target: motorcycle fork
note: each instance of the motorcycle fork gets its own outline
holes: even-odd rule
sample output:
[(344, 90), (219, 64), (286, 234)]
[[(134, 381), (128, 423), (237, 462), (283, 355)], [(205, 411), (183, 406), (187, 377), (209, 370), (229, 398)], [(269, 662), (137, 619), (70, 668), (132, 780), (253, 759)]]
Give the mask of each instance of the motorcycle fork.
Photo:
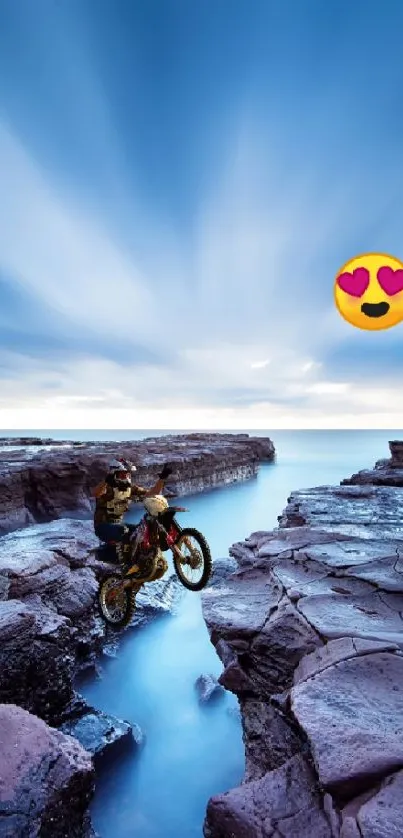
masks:
[[(177, 556), (178, 560), (184, 562), (184, 557), (179, 549), (174, 542), (169, 547), (173, 553)], [(164, 526), (159, 522), (157, 520), (157, 525), (159, 530), (164, 534), (167, 539), (168, 533)], [(188, 547), (191, 552), (191, 547), (188, 542), (186, 535), (183, 539), (184, 542)], [(178, 532), (178, 537), (180, 537), (180, 529)]]

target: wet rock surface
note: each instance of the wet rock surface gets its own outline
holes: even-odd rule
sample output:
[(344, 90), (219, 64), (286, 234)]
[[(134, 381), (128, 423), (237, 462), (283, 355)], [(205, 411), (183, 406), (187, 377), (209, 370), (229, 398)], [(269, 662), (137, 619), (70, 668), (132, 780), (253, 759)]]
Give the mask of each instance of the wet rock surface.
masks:
[[(118, 644), (119, 633), (109, 630), (99, 615), (96, 598), (99, 582), (105, 573), (111, 573), (111, 566), (97, 560), (94, 551), (98, 544), (90, 521), (63, 520), (32, 526), (0, 538), (0, 578), (4, 597), (0, 601), (0, 701), (13, 701), (51, 723), (56, 723), (67, 704), (73, 700), (73, 676), (80, 668), (94, 664), (95, 657), (111, 644)], [(158, 614), (171, 611), (183, 592), (176, 575), (167, 573), (163, 578), (141, 588), (136, 600), (137, 607), (132, 622), (132, 627), (140, 627)]]
[[(383, 838), (401, 835), (403, 806), (403, 484), (359, 485), (345, 481), (342, 486), (314, 488), (293, 492), (275, 530), (255, 533), (229, 550), (239, 568), (219, 584), (202, 593), (203, 611), (212, 641), (225, 667), (219, 682), (238, 695), (241, 707), (246, 759), (245, 780), (240, 787), (210, 800), (204, 828), (205, 838), (243, 838), (325, 836), (329, 838)], [(403, 443), (390, 443), (396, 471), (403, 454)]]
[(17, 838), (21, 836), (40, 836), (44, 838), (83, 838), (91, 833), (86, 813), (94, 788), (94, 770), (90, 754), (85, 751), (77, 740), (50, 727), (42, 720), (13, 704), (0, 704), (0, 838)]
[(126, 745), (130, 745), (134, 742), (140, 746), (145, 739), (139, 725), (133, 725), (123, 720), (119, 720), (88, 706), (80, 716), (62, 724), (59, 729), (63, 732), (76, 738), (85, 750), (89, 752), (94, 758), (98, 759), (108, 753), (123, 751)]
[(195, 682), (195, 687), (199, 697), (199, 702), (203, 704), (216, 699), (224, 694), (224, 689), (213, 675), (209, 674), (201, 674)]
[(275, 454), (273, 444), (269, 438), (251, 437), (246, 434), (211, 434), (207, 433), (157, 437), (140, 441), (126, 442), (51, 443), (48, 439), (43, 445), (34, 438), (30, 441), (7, 439), (0, 442), (0, 535), (36, 522), (46, 522), (69, 515), (76, 517), (90, 515), (92, 509), (91, 490), (104, 476), (108, 462), (115, 456), (124, 456), (137, 465), (136, 479), (139, 485), (153, 485), (164, 463), (169, 463), (174, 471), (167, 487), (171, 495), (183, 495), (253, 477), (257, 472), (260, 461), (273, 461)]
[[(92, 835), (87, 809), (92, 787), (86, 788), (78, 756), (84, 754), (93, 777), (92, 758), (96, 761), (142, 744), (144, 735), (136, 723), (110, 717), (91, 707), (74, 692), (74, 677), (82, 669), (102, 666), (102, 654), (118, 654), (120, 633), (109, 630), (99, 615), (96, 601), (99, 579), (112, 568), (97, 560), (94, 550), (98, 544), (89, 521), (75, 521), (70, 519), (35, 525), (7, 535), (0, 540), (0, 838), (24, 838), (32, 835), (86, 838)], [(182, 589), (175, 575), (167, 573), (162, 579), (144, 586), (137, 596), (137, 608), (132, 621), (133, 628), (142, 627), (157, 615), (174, 610)], [(7, 708), (14, 708), (12, 718), (22, 720), (19, 734), (14, 724), (16, 753), (25, 749), (24, 739), (43, 736), (50, 749), (29, 764), (21, 788), (19, 775), (8, 774), (9, 749)], [(8, 776), (15, 785), (1, 810), (1, 781)], [(64, 764), (70, 752), (64, 745), (72, 742), (71, 779)], [(32, 831), (27, 826), (31, 806), (33, 814)], [(82, 778), (84, 783), (82, 795), (75, 788)], [(62, 767), (54, 774), (53, 764)], [(74, 768), (76, 755), (78, 768)], [(63, 779), (65, 791), (60, 787)], [(70, 820), (70, 807), (74, 810)]]
[(403, 441), (390, 441), (389, 446), (391, 458), (377, 461), (372, 469), (363, 470), (344, 480), (343, 485), (359, 484), (364, 485), (366, 484), (403, 487)]

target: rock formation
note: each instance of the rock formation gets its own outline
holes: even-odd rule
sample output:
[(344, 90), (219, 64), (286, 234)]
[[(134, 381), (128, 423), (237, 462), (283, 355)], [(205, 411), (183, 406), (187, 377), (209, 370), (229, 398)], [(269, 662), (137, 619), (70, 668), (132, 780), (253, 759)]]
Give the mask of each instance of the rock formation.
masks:
[[(272, 441), (244, 435), (194, 434), (129, 443), (58, 443), (36, 439), (0, 440), (0, 533), (6, 533), (0, 540), (0, 838), (54, 838), (88, 838), (93, 835), (87, 811), (94, 784), (94, 760), (123, 747), (140, 747), (144, 736), (135, 722), (112, 718), (90, 707), (73, 689), (74, 676), (81, 667), (99, 666), (100, 654), (115, 655), (119, 641), (97, 614), (96, 599), (99, 579), (108, 567), (96, 559), (94, 549), (98, 544), (89, 520), (62, 519), (65, 514), (88, 517), (91, 508), (90, 489), (103, 477), (108, 460), (118, 455), (136, 462), (138, 483), (152, 484), (165, 461), (175, 468), (169, 488), (171, 495), (195, 491), (254, 476), (261, 461), (275, 458)], [(170, 574), (139, 591), (133, 625), (141, 626), (161, 611), (172, 610), (182, 590), (175, 575)], [(217, 572), (224, 574), (226, 561), (217, 564)]]
[[(94, 605), (99, 579), (106, 567), (94, 557), (93, 548), (98, 544), (89, 521), (58, 520), (49, 524), (32, 526), (3, 537), (0, 541), (0, 838), (22, 838), (39, 835), (44, 838), (86, 838), (92, 834), (85, 812), (93, 790), (94, 772), (91, 756), (98, 760), (105, 752), (142, 745), (142, 733), (133, 720), (129, 722), (109, 717), (91, 707), (73, 691), (74, 674), (83, 666), (94, 665), (102, 650), (111, 655), (117, 644), (116, 633), (111, 638)], [(133, 619), (133, 625), (141, 625), (158, 613), (170, 609), (179, 594), (180, 587), (175, 576), (168, 576), (143, 588), (138, 597), (138, 608)]]
[(269, 438), (251, 437), (246, 434), (188, 434), (184, 435), (157, 437), (135, 442), (75, 443), (59, 443), (39, 445), (37, 439), (7, 440), (0, 440), (0, 535), (36, 522), (46, 522), (66, 516), (73, 517), (88, 516), (92, 511), (91, 489), (103, 478), (108, 461), (116, 455), (126, 457), (137, 465), (136, 479), (139, 484), (152, 485), (164, 463), (168, 463), (175, 469), (167, 487), (171, 496), (189, 494), (255, 476), (261, 461), (273, 461), (275, 453), (273, 444)]
[(202, 674), (196, 679), (195, 686), (199, 696), (199, 703), (204, 704), (225, 694), (224, 688), (222, 686), (212, 674)]
[(0, 704), (0, 838), (12, 838), (40, 836), (44, 838), (87, 838), (94, 834), (91, 828), (87, 811), (93, 793), (95, 776), (91, 756), (75, 739), (49, 727), (42, 720), (13, 704)]
[[(219, 682), (238, 696), (242, 715), (246, 760), (244, 784), (209, 801), (204, 829), (205, 838), (397, 838), (402, 834), (403, 806), (403, 521), (403, 489), (382, 485), (345, 485), (293, 492), (274, 532), (256, 532), (229, 551), (238, 563), (238, 570), (205, 590), (202, 595), (204, 615), (212, 641), (225, 667)], [(393, 467), (397, 471), (403, 443), (391, 443)]]
[(349, 478), (342, 481), (342, 485), (361, 484), (366, 484), (403, 487), (403, 441), (390, 441), (389, 445), (391, 456), (389, 459), (384, 459), (376, 462), (374, 468), (369, 470), (363, 470)]

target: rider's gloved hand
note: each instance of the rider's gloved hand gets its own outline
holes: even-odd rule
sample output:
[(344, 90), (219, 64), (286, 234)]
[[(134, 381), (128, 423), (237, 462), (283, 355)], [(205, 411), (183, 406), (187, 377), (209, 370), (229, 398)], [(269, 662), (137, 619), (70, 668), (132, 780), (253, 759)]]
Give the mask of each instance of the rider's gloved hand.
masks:
[(159, 478), (165, 480), (173, 473), (173, 469), (168, 466), (169, 465), (164, 465), (161, 472), (158, 474)]

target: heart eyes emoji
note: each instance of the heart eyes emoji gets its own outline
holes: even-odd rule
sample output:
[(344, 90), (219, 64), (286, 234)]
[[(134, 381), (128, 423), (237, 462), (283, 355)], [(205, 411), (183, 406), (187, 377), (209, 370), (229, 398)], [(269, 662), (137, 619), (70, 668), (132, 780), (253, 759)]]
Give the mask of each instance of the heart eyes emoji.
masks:
[[(359, 267), (351, 272), (343, 272), (337, 278), (337, 284), (344, 292), (353, 297), (359, 298), (363, 296), (369, 285), (370, 279), (370, 273), (365, 267)], [(394, 270), (389, 266), (382, 266), (377, 272), (377, 277), (379, 284), (384, 292), (389, 296), (393, 296), (403, 290), (403, 269)]]
[(345, 272), (339, 275), (337, 279), (337, 283), (341, 289), (351, 296), (359, 298), (365, 293), (370, 281), (370, 275), (368, 270), (363, 267), (358, 267), (352, 272)]
[(394, 270), (389, 266), (382, 266), (377, 273), (378, 282), (385, 293), (389, 296), (393, 296), (403, 290), (403, 269)]
[(358, 329), (369, 331), (375, 331), (386, 330), (403, 323), (403, 261), (389, 254), (372, 252), (361, 254), (346, 262), (336, 275), (334, 282), (334, 301), (339, 313), (343, 319)]

